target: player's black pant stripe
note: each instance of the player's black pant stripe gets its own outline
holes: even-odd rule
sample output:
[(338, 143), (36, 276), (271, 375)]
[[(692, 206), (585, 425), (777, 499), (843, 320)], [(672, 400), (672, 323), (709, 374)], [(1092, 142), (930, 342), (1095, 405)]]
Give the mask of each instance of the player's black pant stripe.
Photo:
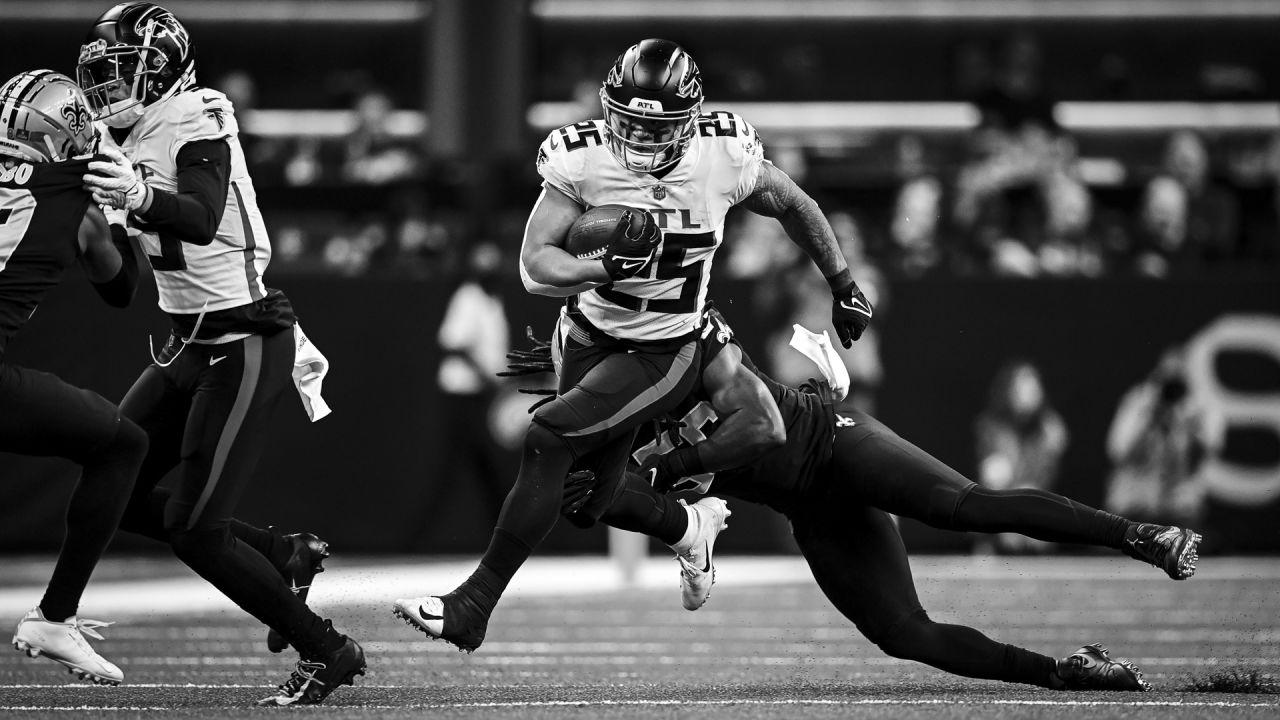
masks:
[(242, 223), (242, 228), (246, 246), (244, 252), (246, 278), (251, 299), (255, 301), (263, 299), (263, 295), (259, 290), (259, 275), (255, 264), (256, 242), (249, 213), (240, 190), (236, 182), (232, 180), (230, 184), (235, 196)]
[(689, 370), (695, 357), (696, 341), (691, 341), (681, 347), (664, 377), (647, 390), (641, 393), (619, 411), (603, 421), (580, 430), (565, 433), (565, 437), (583, 436), (602, 431), (622, 423), (631, 416), (651, 406), (672, 391)]
[(256, 394), (263, 364), (263, 338), (257, 334), (243, 340), (243, 366), (240, 385), (235, 400), (222, 429), (214, 453), (207, 481), (187, 521), (187, 530), (195, 527), (207, 503), (217, 486), (225, 466), (226, 461)]

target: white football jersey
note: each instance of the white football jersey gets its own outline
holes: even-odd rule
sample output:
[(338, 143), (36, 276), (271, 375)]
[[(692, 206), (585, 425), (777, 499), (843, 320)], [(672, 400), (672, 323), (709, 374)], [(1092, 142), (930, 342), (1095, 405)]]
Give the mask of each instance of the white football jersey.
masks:
[(192, 141), (225, 139), (229, 143), (231, 164), (225, 209), (214, 240), (204, 247), (146, 231), (140, 236), (141, 246), (154, 268), (161, 310), (175, 314), (195, 314), (206, 308), (211, 312), (244, 305), (265, 298), (266, 292), (262, 277), (271, 256), (270, 244), (238, 138), (238, 127), (232, 103), (220, 92), (197, 86), (150, 105), (120, 146), (142, 179), (155, 189), (177, 192), (176, 156), (182, 147)]
[(698, 329), (707, 293), (712, 259), (723, 238), (726, 212), (753, 191), (765, 160), (757, 131), (737, 114), (719, 111), (702, 114), (685, 156), (663, 178), (623, 168), (604, 143), (604, 121), (586, 121), (554, 130), (540, 146), (536, 164), (546, 186), (554, 188), (588, 208), (612, 203), (650, 210), (664, 234), (650, 267), (640, 276), (607, 284), (579, 294), (579, 309), (594, 326), (616, 338), (645, 341), (674, 339)]

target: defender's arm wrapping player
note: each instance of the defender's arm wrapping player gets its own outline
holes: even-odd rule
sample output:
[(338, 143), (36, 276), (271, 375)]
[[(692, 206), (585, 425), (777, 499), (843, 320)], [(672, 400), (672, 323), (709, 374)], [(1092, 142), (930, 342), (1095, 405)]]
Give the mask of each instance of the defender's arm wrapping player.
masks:
[[(527, 221), (519, 267), (529, 292), (568, 298), (556, 332), (562, 356), (558, 396), (537, 410), (524, 442), (521, 469), (478, 570), (451, 594), (396, 600), (394, 612), (423, 632), (471, 651), (482, 642), (488, 619), (511, 578), (557, 521), (566, 474), (574, 467), (593, 468), (596, 476), (618, 488), (636, 427), (671, 409), (691, 388), (699, 366), (697, 341), (713, 256), (723, 239), (725, 215), (736, 204), (782, 219), (792, 238), (808, 252), (833, 287), (833, 322), (847, 343), (857, 337), (870, 321), (871, 309), (853, 281), (834, 235), (816, 205), (765, 159), (758, 134), (743, 118), (729, 112), (702, 113), (703, 89), (698, 66), (683, 48), (666, 40), (649, 39), (632, 46), (615, 61), (600, 90), (604, 119), (579, 122), (553, 131), (540, 146), (536, 162), (544, 187)], [(705, 548), (724, 525), (728, 507), (709, 498), (687, 508), (687, 520), (699, 530), (674, 544), (682, 566), (682, 603), (692, 610), (700, 606), (711, 583)], [(566, 232), (586, 209), (609, 204), (628, 206), (641, 222), (622, 222), (602, 259), (576, 258), (564, 249)], [(602, 492), (581, 511), (587, 516), (608, 504), (608, 492)]]
[[(296, 361), (316, 353), (297, 325), (290, 300), (263, 281), (272, 250), (240, 145), (233, 106), (222, 93), (196, 85), (194, 52), (188, 31), (171, 12), (148, 2), (127, 2), (111, 8), (94, 22), (79, 55), (78, 75), (90, 103), (117, 147), (106, 150), (108, 159), (92, 163), (83, 181), (99, 200), (128, 211), (154, 272), (161, 307), (173, 325), (167, 344), (122, 400), (121, 411), (145, 430), (151, 443), (121, 527), (167, 543), (182, 561), (270, 629), (269, 648), (277, 652), (292, 643), (301, 656), (293, 675), (262, 705), (315, 704), (366, 668), (362, 648), (305, 605), (305, 593), (327, 552), (325, 544), (311, 534), (286, 535), (241, 524), (231, 516), (270, 437), (270, 415), (295, 384), (307, 396)], [(173, 469), (172, 490), (156, 486)]]
[[(798, 543), (825, 595), (862, 633), (894, 657), (916, 660), (959, 675), (1025, 683), (1058, 689), (1148, 689), (1133, 665), (1112, 660), (1100, 646), (1086, 646), (1061, 661), (1017, 647), (998, 643), (969, 627), (934, 622), (921, 607), (912, 582), (905, 549), (889, 513), (910, 517), (942, 529), (985, 533), (1014, 532), (1045, 540), (1109, 547), (1161, 568), (1174, 580), (1194, 574), (1199, 534), (1187, 529), (1136, 523), (1049, 492), (1032, 489), (994, 490), (979, 486), (905, 440), (871, 416), (857, 411), (836, 413), (824, 382), (805, 392), (781, 385), (759, 372), (743, 354), (723, 320), (712, 310), (712, 323), (722, 331), (705, 335), (704, 357), (708, 359), (698, 387), (677, 412), (684, 423), (675, 431), (639, 447), (637, 455), (659, 488), (689, 485), (772, 507), (789, 518)], [(785, 445), (768, 451), (753, 464), (687, 480), (670, 464), (652, 459), (651, 452), (677, 446), (676, 452), (700, 452), (703, 448), (761, 444), (761, 433), (715, 424), (721, 411), (714, 404), (727, 393), (749, 398), (749, 390), (732, 391), (725, 383), (765, 387), (772, 409), (748, 403), (733, 408), (738, 415), (781, 412), (787, 429)], [(639, 474), (628, 474), (626, 499), (642, 497), (651, 483)], [(615, 511), (611, 508), (601, 519), (611, 525)]]
[(102, 298), (115, 307), (127, 306), (134, 296), (138, 272), (137, 257), (123, 226), (111, 225), (81, 185), (96, 138), (85, 96), (70, 78), (46, 69), (18, 74), (0, 87), (0, 450), (27, 455), (65, 457), (83, 467), (67, 509), (65, 538), (43, 598), (18, 624), (12, 642), (18, 650), (56, 660), (83, 678), (102, 684), (120, 684), (123, 671), (94, 651), (83, 636), (102, 639), (95, 629), (105, 623), (77, 618), (78, 605), (91, 573), (117, 528), (147, 448), (146, 434), (101, 395), (71, 385), (52, 374), (20, 367), (5, 361), (5, 348), (35, 311), (47, 291), (59, 283), (66, 268), (78, 261)]

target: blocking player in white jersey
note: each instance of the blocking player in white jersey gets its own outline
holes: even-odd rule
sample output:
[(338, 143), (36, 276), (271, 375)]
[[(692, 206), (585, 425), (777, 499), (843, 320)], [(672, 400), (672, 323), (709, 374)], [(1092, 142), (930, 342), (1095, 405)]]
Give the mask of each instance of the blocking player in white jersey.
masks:
[[(151, 445), (120, 527), (168, 543), (180, 559), (279, 636), (273, 650), (292, 644), (302, 656), (292, 676), (263, 705), (315, 704), (366, 668), (361, 646), (311, 611), (297, 590), (308, 586), (328, 550), (311, 534), (287, 536), (234, 521), (232, 513), (269, 435), (269, 419), (281, 399), (291, 394), (297, 349), (306, 345), (287, 297), (263, 284), (271, 249), (239, 142), (234, 107), (222, 93), (196, 86), (193, 49), (188, 31), (171, 12), (148, 2), (127, 2), (111, 8), (94, 23), (79, 54), (78, 79), (114, 145), (101, 150), (110, 160), (91, 163), (83, 181), (98, 201), (127, 211), (155, 273), (160, 306), (173, 323), (169, 340), (121, 402), (121, 412), (147, 432)], [(177, 470), (172, 490), (155, 487), (170, 470)]]
[[(555, 336), (561, 371), (557, 396), (537, 410), (525, 439), (520, 471), (477, 571), (451, 594), (396, 600), (394, 611), (417, 629), (470, 651), (481, 645), (491, 613), (510, 579), (553, 526), (560, 511), (565, 476), (573, 466), (593, 469), (599, 482), (594, 499), (571, 517), (591, 523), (621, 489), (621, 477), (637, 426), (672, 409), (691, 388), (698, 374), (702, 317), (712, 259), (723, 238), (725, 215), (734, 204), (781, 221), (791, 239), (804, 249), (830, 283), (833, 293), (833, 324), (847, 347), (869, 324), (872, 308), (854, 281), (832, 230), (819, 208), (789, 177), (766, 160), (758, 134), (744, 119), (730, 112), (702, 113), (703, 91), (698, 67), (683, 48), (667, 40), (647, 39), (629, 48), (611, 67), (600, 92), (604, 117), (556, 129), (539, 148), (536, 162), (544, 184), (527, 226), (519, 265), (526, 288), (532, 293), (567, 298)], [(674, 548), (681, 563), (682, 604), (693, 611), (704, 603), (712, 581), (711, 548), (729, 513), (722, 500), (707, 498), (688, 508), (687, 516), (658, 536)], [(587, 208), (618, 203), (645, 215), (643, 227), (630, 235), (631, 223), (621, 223), (603, 259), (579, 259), (564, 250), (565, 234)], [(686, 456), (685, 474), (699, 474), (696, 456)]]

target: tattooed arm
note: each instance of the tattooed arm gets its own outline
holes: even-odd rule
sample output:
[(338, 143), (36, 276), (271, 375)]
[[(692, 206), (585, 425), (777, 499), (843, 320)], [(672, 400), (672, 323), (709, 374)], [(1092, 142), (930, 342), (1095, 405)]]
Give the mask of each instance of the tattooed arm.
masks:
[(846, 347), (859, 338), (870, 322), (872, 307), (855, 282), (832, 229), (817, 203), (810, 197), (785, 173), (770, 163), (764, 162), (755, 188), (741, 203), (746, 209), (763, 216), (777, 218), (792, 241), (805, 251), (825, 277), (833, 292), (833, 324), (842, 343)]
[(756, 214), (778, 219), (791, 240), (808, 254), (825, 278), (831, 279), (848, 271), (848, 265), (841, 251), (833, 230), (816, 202), (803, 191), (787, 174), (770, 163), (764, 162), (755, 189), (741, 202), (742, 206)]

